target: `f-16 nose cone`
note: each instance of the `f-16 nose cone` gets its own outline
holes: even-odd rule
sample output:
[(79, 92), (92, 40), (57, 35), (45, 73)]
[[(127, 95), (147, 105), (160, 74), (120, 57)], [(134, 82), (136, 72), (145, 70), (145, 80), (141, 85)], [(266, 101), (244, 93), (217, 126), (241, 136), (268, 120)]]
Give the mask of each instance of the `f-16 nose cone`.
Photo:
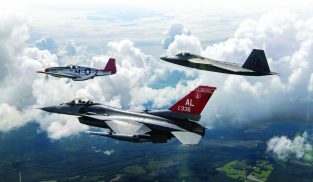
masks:
[(57, 112), (57, 109), (53, 106), (50, 106), (46, 107), (38, 108), (40, 109), (47, 112), (55, 112), (53, 113)]

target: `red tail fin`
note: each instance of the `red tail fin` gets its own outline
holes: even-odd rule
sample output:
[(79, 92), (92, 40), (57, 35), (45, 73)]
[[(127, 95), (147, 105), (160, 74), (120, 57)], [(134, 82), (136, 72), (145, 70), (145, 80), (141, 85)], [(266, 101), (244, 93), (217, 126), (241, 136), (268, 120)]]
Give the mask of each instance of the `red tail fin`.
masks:
[(111, 74), (115, 74), (116, 72), (116, 68), (115, 59), (114, 58), (110, 58), (107, 63), (104, 69), (104, 71), (111, 71)]
[(205, 106), (212, 95), (216, 88), (214, 87), (204, 86), (200, 86), (198, 87), (183, 98), (175, 104), (169, 108), (169, 110), (175, 112), (179, 112), (188, 113), (196, 115), (200, 115)]

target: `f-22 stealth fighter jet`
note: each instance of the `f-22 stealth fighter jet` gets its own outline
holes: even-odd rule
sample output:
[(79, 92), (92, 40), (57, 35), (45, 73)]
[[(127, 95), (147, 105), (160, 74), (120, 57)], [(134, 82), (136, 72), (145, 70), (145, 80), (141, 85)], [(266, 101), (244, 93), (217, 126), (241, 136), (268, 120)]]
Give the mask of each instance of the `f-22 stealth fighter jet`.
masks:
[(97, 132), (89, 131), (90, 134), (108, 137), (119, 140), (134, 142), (142, 142), (165, 143), (171, 138), (175, 137), (183, 144), (189, 145), (198, 144), (205, 133), (205, 127), (201, 126), (198, 122), (201, 116), (201, 113), (216, 88), (207, 86), (199, 86), (167, 110), (145, 110), (141, 112), (135, 112), (127, 111), (97, 103), (94, 103), (87, 99), (76, 99), (70, 102), (59, 105), (40, 108), (43, 110), (48, 112), (78, 116), (80, 123), (96, 127), (104, 128), (108, 129), (107, 132)]
[(265, 54), (263, 50), (253, 49), (253, 50), (242, 66), (238, 64), (226, 62), (218, 61), (193, 54), (185, 52), (186, 53), (180, 53), (174, 56), (169, 56), (161, 57), (162, 60), (172, 63), (188, 67), (209, 71), (222, 73), (239, 75), (250, 76), (258, 76), (273, 75), (278, 74), (270, 71)]
[(99, 69), (75, 65), (71, 65), (63, 67), (52, 67), (48, 68), (43, 71), (37, 71), (37, 73), (41, 73), (49, 75), (56, 77), (69, 78), (75, 81), (81, 81), (85, 80), (92, 79), (97, 76), (102, 76), (111, 75), (116, 73), (116, 69), (115, 60), (116, 59), (110, 58), (104, 69)]

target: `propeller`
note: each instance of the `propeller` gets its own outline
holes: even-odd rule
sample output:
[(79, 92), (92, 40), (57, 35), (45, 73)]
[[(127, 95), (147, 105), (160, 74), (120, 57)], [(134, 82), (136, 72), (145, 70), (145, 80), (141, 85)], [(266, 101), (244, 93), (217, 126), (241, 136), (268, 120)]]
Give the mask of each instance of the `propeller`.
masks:
[[(45, 74), (45, 80), (48, 81), (49, 79), (49, 75), (47, 74)], [(46, 68), (49, 68), (50, 67), (50, 63), (49, 62)]]

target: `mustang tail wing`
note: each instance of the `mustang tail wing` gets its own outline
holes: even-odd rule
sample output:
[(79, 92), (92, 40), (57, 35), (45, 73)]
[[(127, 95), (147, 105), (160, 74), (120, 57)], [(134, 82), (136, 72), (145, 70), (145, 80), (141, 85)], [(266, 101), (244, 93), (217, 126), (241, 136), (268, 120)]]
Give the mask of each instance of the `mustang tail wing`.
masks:
[(114, 58), (110, 58), (107, 63), (104, 69), (102, 70), (105, 71), (109, 71), (112, 73), (110, 74), (115, 74), (116, 72), (116, 63), (114, 62), (116, 62)]
[(210, 98), (214, 92), (216, 88), (214, 87), (204, 86), (200, 86), (188, 94), (183, 98), (180, 100), (175, 104), (169, 108), (170, 111), (194, 115), (200, 115), (202, 111), (206, 105)]
[(254, 48), (248, 57), (245, 62), (242, 66), (242, 68), (250, 69), (251, 70), (262, 73), (271, 73), (267, 60), (265, 55), (264, 50), (255, 49)]

